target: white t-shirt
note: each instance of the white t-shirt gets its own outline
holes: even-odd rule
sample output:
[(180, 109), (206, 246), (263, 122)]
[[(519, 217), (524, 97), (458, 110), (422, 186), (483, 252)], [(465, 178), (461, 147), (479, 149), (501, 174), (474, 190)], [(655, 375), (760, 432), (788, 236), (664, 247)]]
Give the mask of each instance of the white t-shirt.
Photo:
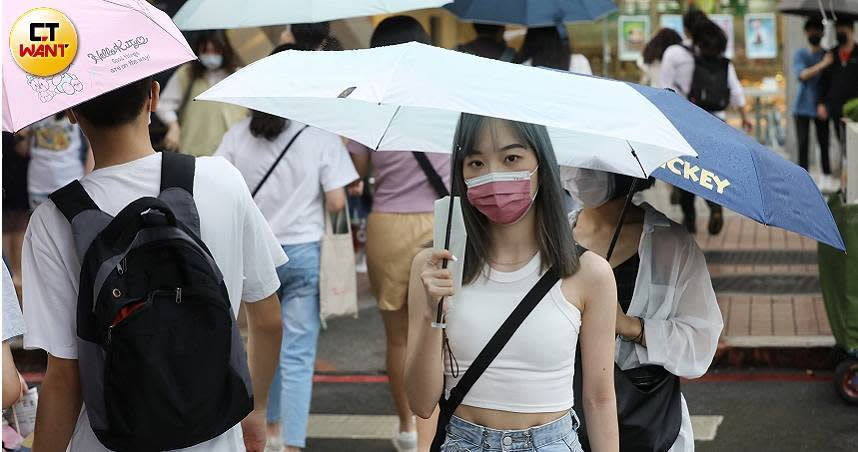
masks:
[[(344, 186), (359, 178), (341, 138), (336, 135), (314, 127), (308, 127), (295, 140), (254, 199), (280, 242), (287, 245), (319, 241), (324, 233), (324, 193)], [(224, 136), (215, 154), (231, 162), (244, 177), (250, 190), (254, 190), (288, 143), (305, 124), (290, 120), (289, 126), (273, 141), (254, 137), (250, 132), (249, 126), (251, 119), (247, 118), (233, 125)]]
[(84, 143), (78, 126), (69, 122), (65, 117), (58, 119), (52, 116), (36, 123), (29, 128), (33, 137), (28, 172), (28, 191), (32, 194), (49, 194), (84, 175), (83, 149)]
[[(593, 75), (591, 66), (589, 60), (582, 54), (574, 53), (570, 55), (570, 63), (568, 71), (574, 73), (586, 75)], [(532, 66), (532, 58), (521, 63), (524, 65)]]
[[(241, 300), (252, 302), (262, 300), (275, 292), (280, 284), (275, 268), (288, 260), (260, 212), (253, 202), (242, 178), (232, 166), (220, 158), (204, 157), (197, 159), (194, 187), (194, 197), (200, 218), (202, 238), (210, 250), (223, 275), (233, 309), (237, 313)], [(43, 349), (55, 357), (77, 360), (76, 309), (81, 264), (74, 247), (69, 223), (51, 201), (46, 201), (34, 211), (25, 238), (22, 260), (24, 315), (27, 327), (23, 343), (26, 349)], [(82, 179), (81, 183), (98, 206), (108, 214), (115, 215), (128, 204), (142, 196), (157, 196), (160, 186), (161, 153), (157, 153), (134, 161), (97, 170)], [(69, 446), (69, 452), (98, 452), (106, 450), (93, 435), (84, 405)], [(231, 452), (244, 450), (241, 427), (237, 425), (224, 434), (207, 442), (187, 449), (196, 452)]]

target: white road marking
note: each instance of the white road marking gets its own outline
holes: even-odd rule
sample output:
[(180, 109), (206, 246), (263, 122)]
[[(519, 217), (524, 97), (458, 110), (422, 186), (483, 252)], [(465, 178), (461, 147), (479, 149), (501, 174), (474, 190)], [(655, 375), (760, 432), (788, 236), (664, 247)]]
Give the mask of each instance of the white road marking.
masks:
[(692, 428), (695, 441), (711, 441), (715, 439), (719, 427), (723, 420), (723, 416), (717, 415), (691, 415)]

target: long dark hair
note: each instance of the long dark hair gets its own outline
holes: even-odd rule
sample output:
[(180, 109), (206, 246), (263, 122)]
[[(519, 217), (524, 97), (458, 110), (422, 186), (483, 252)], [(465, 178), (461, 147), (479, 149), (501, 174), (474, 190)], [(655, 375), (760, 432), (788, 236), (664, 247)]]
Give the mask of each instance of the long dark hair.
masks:
[(420, 23), (412, 17), (403, 15), (397, 15), (385, 19), (378, 24), (373, 32), (370, 41), (371, 48), (407, 43), (412, 41), (430, 45), (432, 44), (431, 39)]
[(652, 37), (643, 50), (642, 55), (644, 63), (650, 64), (656, 61), (660, 61), (666, 49), (672, 45), (680, 44), (682, 41), (682, 37), (675, 30), (668, 28), (661, 28), (656, 35)]
[[(289, 120), (284, 118), (255, 110), (251, 110), (251, 120), (249, 126), (250, 131), (253, 136), (257, 138), (263, 138), (269, 141), (275, 140), (288, 126)], [(286, 50), (305, 50), (302, 46), (295, 44), (283, 44), (274, 48), (269, 55), (273, 55)]]
[[(520, 140), (535, 152), (538, 163), (539, 186), (533, 207), (536, 217), (536, 232), (543, 269), (553, 266), (561, 277), (572, 276), (579, 269), (579, 257), (563, 206), (563, 192), (557, 162), (547, 130), (544, 126), (512, 121), (506, 121)], [(452, 164), (452, 196), (460, 196), (463, 216), (468, 236), (464, 266), (463, 284), (470, 284), (479, 276), (488, 260), (488, 252), (492, 245), (489, 230), (489, 220), (468, 202), (463, 172), (464, 158), (474, 153), (474, 143), (478, 134), (491, 118), (463, 113), (460, 118), (455, 134)]]
[(713, 58), (722, 55), (726, 50), (728, 42), (726, 35), (722, 29), (715, 23), (708, 19), (702, 19), (695, 24), (692, 30), (692, 39), (695, 46), (703, 57), (708, 58)]
[(512, 62), (521, 63), (531, 59), (531, 65), (535, 67), (545, 67), (562, 70), (570, 70), (571, 50), (568, 39), (564, 39), (555, 26), (545, 27), (529, 28), (526, 33), (521, 50)]
[[(196, 38), (193, 49), (198, 57), (209, 42), (223, 55), (223, 62), (221, 67), (229, 73), (233, 73), (237, 69), (238, 65), (236, 61), (234, 52), (224, 31), (204, 31)], [(192, 79), (195, 80), (202, 77), (207, 69), (199, 60), (192, 61), (191, 71)]]

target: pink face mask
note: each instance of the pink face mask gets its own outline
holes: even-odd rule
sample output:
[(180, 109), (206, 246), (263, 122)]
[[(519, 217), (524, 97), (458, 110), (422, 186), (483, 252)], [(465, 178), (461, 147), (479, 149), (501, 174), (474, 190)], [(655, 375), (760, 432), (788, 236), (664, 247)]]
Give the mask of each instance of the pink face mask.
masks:
[(531, 196), (531, 176), (536, 172), (535, 168), (532, 172), (523, 171), (517, 172), (494, 172), (466, 180), (467, 196), (471, 204), (494, 223), (507, 225), (512, 224), (520, 220), (530, 208), (536, 196)]

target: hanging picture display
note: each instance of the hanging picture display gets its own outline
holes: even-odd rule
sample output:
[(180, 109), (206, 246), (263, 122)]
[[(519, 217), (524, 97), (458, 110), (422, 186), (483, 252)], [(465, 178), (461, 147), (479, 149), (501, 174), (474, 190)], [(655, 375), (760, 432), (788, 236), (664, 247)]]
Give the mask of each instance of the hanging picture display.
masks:
[(726, 14), (714, 14), (709, 16), (711, 20), (717, 24), (724, 32), (727, 38), (727, 48), (725, 54), (728, 59), (733, 59), (735, 55), (734, 30), (734, 19), (732, 15)]
[(665, 14), (660, 16), (659, 21), (660, 28), (668, 28), (673, 30), (677, 32), (680, 36), (684, 36), (684, 30), (683, 25), (682, 16), (677, 14)]
[(618, 16), (618, 47), (619, 59), (622, 61), (635, 61), (640, 55), (650, 36), (650, 20), (649, 16), (637, 15), (639, 16)]
[(774, 13), (757, 13), (744, 15), (745, 43), (746, 57), (749, 59), (769, 59), (777, 57), (777, 33)]

